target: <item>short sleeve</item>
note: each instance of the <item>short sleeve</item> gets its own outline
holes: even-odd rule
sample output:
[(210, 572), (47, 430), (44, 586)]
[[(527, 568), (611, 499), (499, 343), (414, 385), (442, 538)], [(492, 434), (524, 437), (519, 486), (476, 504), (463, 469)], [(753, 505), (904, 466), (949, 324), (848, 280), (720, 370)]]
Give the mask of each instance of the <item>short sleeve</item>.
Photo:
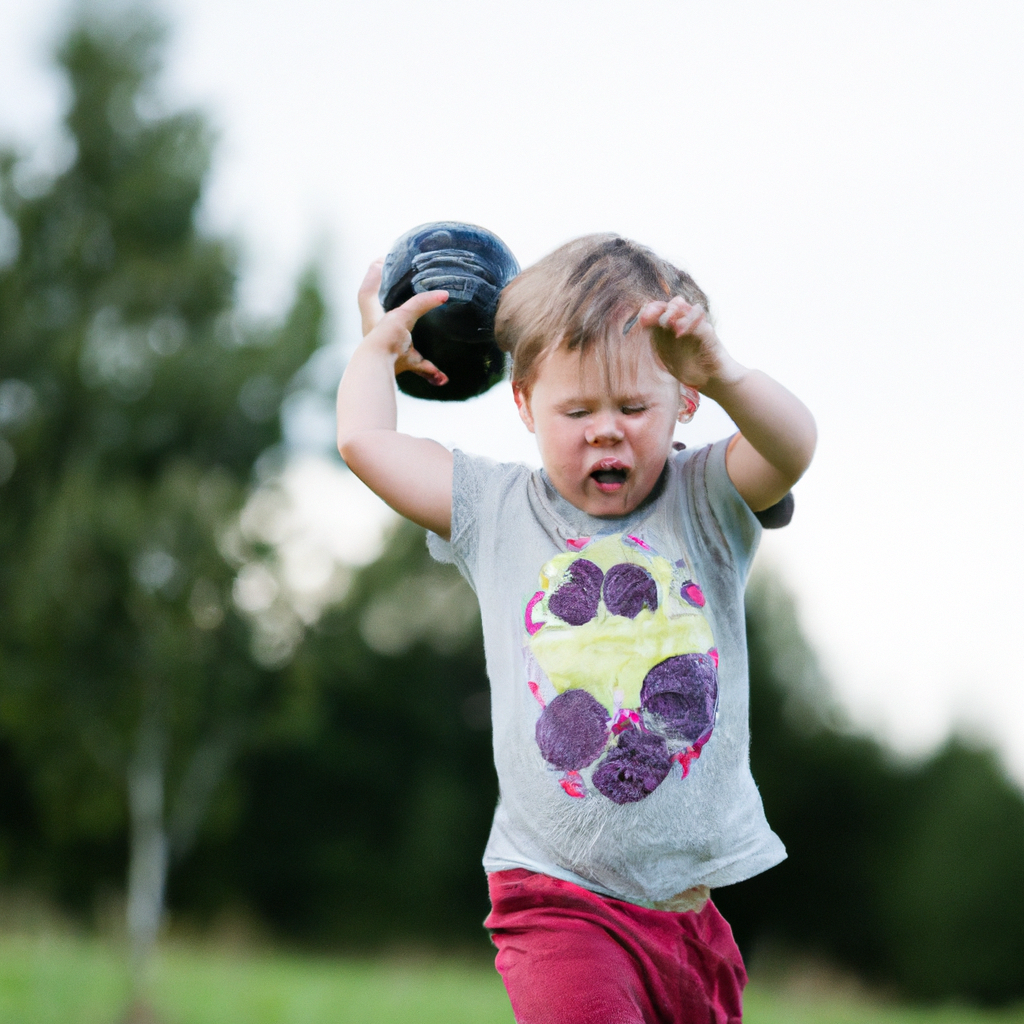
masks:
[(726, 467), (726, 454), (729, 442), (728, 438), (691, 453), (686, 451), (685, 477), (687, 481), (687, 497), (705, 541), (714, 547), (723, 545), (728, 550), (741, 580), (745, 581), (761, 536), (761, 526), (753, 512), (739, 493), (728, 474)]
[(427, 546), (432, 557), (439, 562), (454, 564), (473, 587), (479, 546), (479, 528), (482, 500), (490, 479), (500, 470), (500, 465), (486, 458), (468, 455), (456, 448), (453, 453), (452, 516), (451, 538), (447, 541), (431, 531), (427, 535)]

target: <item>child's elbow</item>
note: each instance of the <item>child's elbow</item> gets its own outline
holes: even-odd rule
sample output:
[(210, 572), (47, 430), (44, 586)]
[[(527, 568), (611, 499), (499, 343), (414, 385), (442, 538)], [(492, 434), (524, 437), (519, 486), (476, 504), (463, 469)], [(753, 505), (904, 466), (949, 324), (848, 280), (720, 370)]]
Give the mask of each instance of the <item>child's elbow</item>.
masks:
[(348, 467), (354, 471), (365, 455), (365, 450), (367, 446), (367, 440), (363, 432), (355, 431), (346, 431), (338, 430), (337, 441), (339, 453)]
[(816, 446), (816, 436), (812, 434), (802, 439), (800, 444), (795, 445), (788, 454), (787, 458), (776, 467), (781, 477), (785, 478), (786, 489), (792, 488), (803, 476), (811, 464)]
[(790, 420), (785, 441), (776, 453), (775, 467), (787, 480), (789, 486), (794, 485), (803, 475), (812, 461), (817, 443), (817, 427), (814, 417), (802, 403), (798, 406), (797, 413)]
[(816, 449), (818, 437), (818, 432), (816, 422), (812, 414), (807, 411), (799, 446), (799, 468), (798, 477), (802, 475), (810, 465)]

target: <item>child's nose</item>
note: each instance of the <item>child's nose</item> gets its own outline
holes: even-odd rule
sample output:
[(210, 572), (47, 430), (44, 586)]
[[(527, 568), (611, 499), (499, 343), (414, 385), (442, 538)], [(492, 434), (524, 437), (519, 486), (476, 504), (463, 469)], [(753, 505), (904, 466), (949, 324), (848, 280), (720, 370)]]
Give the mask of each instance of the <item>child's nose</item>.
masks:
[(586, 437), (588, 444), (595, 446), (600, 446), (617, 443), (623, 439), (624, 435), (617, 417), (610, 413), (602, 413), (592, 418), (587, 430)]

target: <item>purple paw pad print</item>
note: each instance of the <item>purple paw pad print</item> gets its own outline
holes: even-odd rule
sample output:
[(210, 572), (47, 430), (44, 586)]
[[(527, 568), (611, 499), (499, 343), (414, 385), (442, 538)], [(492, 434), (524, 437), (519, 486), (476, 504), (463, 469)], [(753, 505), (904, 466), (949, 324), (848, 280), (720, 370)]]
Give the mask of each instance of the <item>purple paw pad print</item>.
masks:
[(568, 581), (563, 583), (551, 597), (549, 603), (550, 611), (568, 624), (579, 626), (591, 621), (597, 615), (604, 575), (601, 569), (594, 563), (586, 559), (581, 558), (574, 561), (567, 570)]
[(665, 779), (671, 767), (671, 760), (667, 745), (663, 738), (653, 733), (631, 728), (619, 734), (617, 745), (605, 758), (594, 773), (593, 782), (597, 789), (609, 799), (618, 804), (632, 803), (645, 798)]
[(608, 733), (608, 719), (606, 710), (590, 693), (579, 689), (571, 689), (555, 697), (543, 710), (536, 726), (536, 739), (542, 755), (554, 767), (564, 771), (575, 771), (588, 766), (600, 755), (606, 744)]
[(534, 732), (539, 752), (568, 798), (582, 799), (599, 795), (620, 806), (644, 800), (679, 766), (679, 777), (686, 778), (714, 730), (719, 694), (717, 648), (705, 609), (707, 601), (687, 558), (669, 561), (644, 539), (632, 535), (614, 534), (568, 539), (567, 550), (551, 558), (538, 573), (539, 588), (524, 604), (525, 647), (531, 692), (541, 708)]
[(656, 582), (649, 572), (641, 566), (631, 563), (620, 563), (611, 567), (605, 576), (603, 590), (605, 605), (612, 614), (634, 619), (644, 607), (656, 612), (658, 605), (657, 586)]
[(641, 706), (645, 713), (655, 716), (669, 736), (692, 743), (713, 727), (718, 695), (717, 672), (712, 658), (708, 654), (694, 653), (670, 658), (654, 666), (645, 678), (641, 692)]

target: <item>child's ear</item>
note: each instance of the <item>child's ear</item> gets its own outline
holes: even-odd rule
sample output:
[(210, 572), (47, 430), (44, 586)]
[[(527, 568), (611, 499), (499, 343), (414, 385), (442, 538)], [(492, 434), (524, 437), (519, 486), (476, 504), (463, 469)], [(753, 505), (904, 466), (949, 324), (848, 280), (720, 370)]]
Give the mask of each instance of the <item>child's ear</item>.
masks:
[(678, 422), (684, 424), (690, 422), (697, 410), (700, 398), (699, 392), (694, 388), (681, 382), (679, 386), (680, 392), (680, 410), (678, 416)]
[(513, 395), (520, 417), (527, 428), (531, 433), (535, 432), (534, 421), (530, 410), (527, 396), (516, 382), (512, 382)]

